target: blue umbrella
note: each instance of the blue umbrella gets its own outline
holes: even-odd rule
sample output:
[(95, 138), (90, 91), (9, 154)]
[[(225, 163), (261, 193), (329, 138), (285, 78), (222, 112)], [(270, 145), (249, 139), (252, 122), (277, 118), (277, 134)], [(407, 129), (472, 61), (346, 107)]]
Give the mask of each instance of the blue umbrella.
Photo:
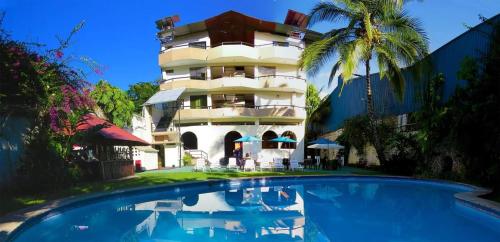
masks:
[(276, 138), (270, 140), (270, 141), (275, 142), (293, 143), (296, 143), (297, 141), (287, 137), (282, 137), (284, 136)]
[(313, 141), (309, 142), (309, 144), (328, 144), (326, 145), (331, 144), (338, 144), (334, 141), (332, 141), (328, 139), (324, 138), (319, 138)]
[(261, 140), (253, 136), (244, 136), (234, 141), (235, 142), (256, 142), (261, 141)]
[[(248, 136), (244, 136), (234, 141), (235, 142), (251, 143), (256, 142), (260, 142), (261, 140), (253, 136), (252, 136), (246, 135)], [(250, 153), (252, 153), (251, 151)], [(253, 145), (252, 146), (253, 148)]]

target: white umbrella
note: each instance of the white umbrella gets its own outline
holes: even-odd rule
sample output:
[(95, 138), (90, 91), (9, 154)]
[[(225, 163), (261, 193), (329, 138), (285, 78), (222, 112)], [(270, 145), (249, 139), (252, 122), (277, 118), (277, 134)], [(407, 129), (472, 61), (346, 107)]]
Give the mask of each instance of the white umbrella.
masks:
[(344, 147), (344, 146), (337, 144), (314, 144), (307, 146), (307, 148), (314, 149), (331, 149), (336, 150), (343, 149)]

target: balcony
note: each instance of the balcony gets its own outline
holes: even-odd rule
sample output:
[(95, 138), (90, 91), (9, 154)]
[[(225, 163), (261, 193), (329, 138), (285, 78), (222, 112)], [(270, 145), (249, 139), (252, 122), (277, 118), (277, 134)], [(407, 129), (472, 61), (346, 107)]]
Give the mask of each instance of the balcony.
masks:
[(178, 132), (174, 131), (162, 131), (160, 132), (153, 132), (152, 135), (153, 136), (152, 143), (155, 144), (175, 144), (179, 142), (179, 137)]
[(166, 50), (160, 53), (159, 58), (159, 65), (163, 67), (170, 66), (175, 66), (190, 65), (201, 64), (206, 63), (207, 54), (207, 50), (203, 48), (195, 47), (183, 46), (178, 47), (174, 47)]
[(268, 46), (263, 46), (259, 48), (259, 57), (261, 63), (276, 63), (285, 64), (296, 65), (300, 57), (302, 51), (299, 47), (293, 46), (288, 46), (270, 45), (266, 45)]
[(213, 120), (217, 121), (226, 120), (236, 121), (249, 120), (255, 120), (255, 118), (259, 118), (269, 120), (279, 120), (284, 121), (288, 120), (293, 121), (300, 121), (306, 118), (306, 113), (305, 109), (301, 107), (273, 105), (271, 106), (259, 106), (254, 108), (240, 107), (229, 107), (209, 109), (183, 109), (177, 112), (174, 121), (181, 120), (181, 122), (200, 122), (208, 120)]
[(223, 42), (221, 45), (203, 48), (190, 45), (183, 45), (173, 46), (161, 52), (159, 56), (159, 62), (160, 66), (175, 66), (201, 64), (228, 63), (232, 63), (236, 62), (243, 63), (264, 63), (285, 64), (296, 65), (302, 51), (302, 47), (288, 44), (274, 43), (259, 45), (255, 45), (243, 42)]
[(162, 90), (167, 90), (184, 87), (188, 89), (197, 90), (228, 91), (226, 90), (246, 90), (244, 89), (252, 90), (265, 89), (265, 91), (293, 92), (300, 93), (304, 93), (307, 87), (307, 83), (304, 79), (293, 76), (277, 75), (270, 75), (268, 76), (263, 76), (254, 78), (240, 77), (225, 77), (208, 80), (194, 80), (187, 77), (172, 79), (163, 82), (160, 86)]
[(210, 63), (227, 63), (242, 62), (246, 63), (251, 62), (257, 62), (259, 57), (257, 49), (252, 45), (241, 42), (226, 42), (218, 46), (210, 48), (208, 51), (207, 61)]

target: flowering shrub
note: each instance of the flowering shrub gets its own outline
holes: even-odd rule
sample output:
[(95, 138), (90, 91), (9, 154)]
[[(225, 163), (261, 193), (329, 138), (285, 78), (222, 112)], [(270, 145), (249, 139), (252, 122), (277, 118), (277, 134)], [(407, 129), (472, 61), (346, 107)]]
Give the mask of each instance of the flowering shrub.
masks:
[[(20, 163), (19, 175), (21, 182), (25, 187), (34, 189), (38, 187), (51, 188), (66, 184), (72, 180), (68, 162), (71, 148), (80, 136), (76, 131), (76, 127), (84, 114), (91, 112), (94, 106), (94, 102), (90, 96), (90, 85), (82, 76), (83, 70), (76, 70), (68, 64), (73, 58), (65, 55), (64, 50), (68, 46), (69, 38), (61, 43), (61, 47), (43, 52), (33, 50), (32, 46), (12, 39), (0, 29), (0, 117), (17, 116), (30, 120), (31, 126), (25, 140), (25, 153)], [(102, 70), (94, 63), (91, 70), (97, 69)], [(77, 26), (70, 35), (77, 31), (81, 26)]]

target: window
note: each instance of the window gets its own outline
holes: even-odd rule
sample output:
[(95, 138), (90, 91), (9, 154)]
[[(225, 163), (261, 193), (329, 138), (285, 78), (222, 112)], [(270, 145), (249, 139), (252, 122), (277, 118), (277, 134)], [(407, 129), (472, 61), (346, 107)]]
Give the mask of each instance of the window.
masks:
[(174, 73), (174, 70), (172, 69), (166, 69), (164, 70), (166, 74), (170, 74)]
[[(296, 149), (296, 143), (287, 143), (283, 142), (281, 145), (281, 148), (284, 149)], [(289, 131), (285, 131), (282, 135), (282, 137), (287, 137), (296, 141), (297, 141), (296, 136), (293, 132)]]
[(276, 74), (276, 67), (268, 66), (259, 66), (258, 68), (260, 77), (261, 76), (275, 76)]
[(195, 68), (190, 68), (190, 78), (196, 80), (206, 80), (206, 68), (204, 67), (193, 67)]
[(190, 108), (193, 109), (206, 109), (207, 107), (207, 95), (197, 95), (195, 96), (190, 96)]
[(201, 41), (197, 42), (192, 42), (188, 44), (188, 47), (193, 48), (207, 49), (206, 48), (206, 41)]
[(278, 142), (277, 142), (269, 141), (278, 137), (276, 133), (272, 131), (267, 131), (263, 134), (262, 139), (262, 149), (277, 149), (278, 147)]

